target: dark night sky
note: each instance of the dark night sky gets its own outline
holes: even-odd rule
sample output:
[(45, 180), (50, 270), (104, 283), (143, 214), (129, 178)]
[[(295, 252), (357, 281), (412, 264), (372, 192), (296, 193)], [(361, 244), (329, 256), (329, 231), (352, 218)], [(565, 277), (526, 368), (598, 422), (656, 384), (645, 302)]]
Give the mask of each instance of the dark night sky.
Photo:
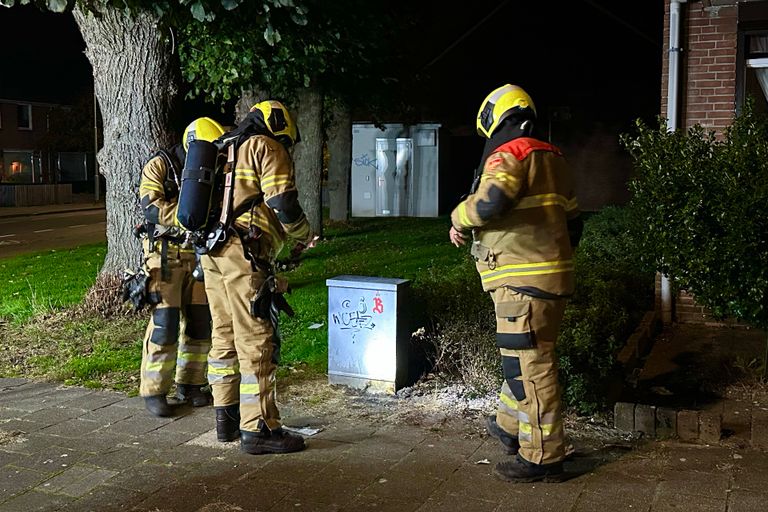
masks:
[[(428, 76), (411, 93), (430, 120), (472, 127), (479, 104), (488, 92), (504, 83), (516, 83), (526, 88), (536, 103), (541, 117), (555, 107), (568, 107), (577, 119), (610, 124), (628, 125), (635, 117), (652, 117), (659, 109), (662, 43), (663, 0), (644, 0), (640, 2), (618, 2), (609, 0), (509, 1), (474, 0), (457, 9), (437, 0), (409, 1), (418, 22), (410, 37), (402, 41), (407, 57), (402, 66), (414, 74), (419, 71)], [(3, 67), (0, 77), (0, 97), (71, 102), (79, 95), (91, 93), (91, 69), (82, 52), (84, 45), (71, 16), (40, 12), (32, 7), (16, 7), (11, 9), (0, 8), (0, 51)], [(44, 34), (51, 43), (36, 34)], [(431, 66), (425, 66), (442, 54)], [(442, 53), (459, 39), (458, 44)], [(492, 11), (492, 16), (480, 23)]]

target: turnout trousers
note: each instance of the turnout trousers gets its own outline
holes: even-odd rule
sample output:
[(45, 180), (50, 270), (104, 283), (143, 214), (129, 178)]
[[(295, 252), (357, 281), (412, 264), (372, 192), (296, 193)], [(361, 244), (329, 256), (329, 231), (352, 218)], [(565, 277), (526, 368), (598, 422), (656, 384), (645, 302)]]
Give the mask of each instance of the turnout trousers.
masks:
[(230, 236), (223, 245), (202, 257), (207, 292), (210, 303), (212, 319), (212, 346), (208, 360), (208, 380), (211, 385), (215, 408), (239, 404), (241, 430), (258, 432), (262, 420), (271, 431), (281, 427), (280, 415), (276, 403), (275, 375), (277, 367), (275, 337), (271, 321), (255, 317), (251, 313), (251, 302), (267, 277), (263, 271), (256, 270), (245, 256), (243, 244), (237, 236)]
[(497, 326), (496, 342), (501, 354), (504, 381), (502, 385), (496, 419), (499, 426), (508, 433), (519, 438), (520, 446), (519, 455), (528, 461), (537, 464), (548, 464), (562, 461), (565, 456), (565, 442), (562, 416), (561, 389), (559, 384), (555, 346), (566, 304), (566, 299), (553, 300), (541, 299), (521, 294), (509, 288), (503, 287), (491, 292), (495, 307)]
[(151, 318), (144, 338), (142, 354), (140, 396), (166, 395), (172, 385), (175, 370), (175, 383), (180, 384), (202, 385), (206, 383), (207, 354), (210, 348), (210, 316), (204, 284), (195, 280), (192, 274), (196, 263), (194, 253), (184, 252), (176, 246), (168, 250), (166, 271), (162, 273), (160, 253), (147, 251), (145, 267), (150, 277), (148, 289), (151, 298), (160, 301), (153, 307)]

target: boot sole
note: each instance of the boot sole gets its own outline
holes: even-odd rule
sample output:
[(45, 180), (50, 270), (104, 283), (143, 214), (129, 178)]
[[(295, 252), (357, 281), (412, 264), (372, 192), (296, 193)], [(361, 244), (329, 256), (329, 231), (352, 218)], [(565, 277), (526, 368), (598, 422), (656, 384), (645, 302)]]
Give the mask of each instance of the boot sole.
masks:
[(499, 479), (511, 483), (532, 483), (540, 481), (546, 483), (561, 483), (568, 479), (566, 473), (548, 475), (544, 475), (532, 477), (509, 477), (494, 471), (495, 476)]
[(302, 451), (306, 448), (306, 446), (296, 449), (281, 449), (261, 448), (255, 447), (257, 448), (248, 449), (244, 448), (241, 444), (240, 451), (246, 453), (253, 455), (272, 454), (279, 454), (292, 453)]
[(240, 434), (238, 430), (236, 433), (229, 435), (218, 435), (217, 433), (217, 440), (220, 442), (231, 442), (235, 441), (240, 438)]

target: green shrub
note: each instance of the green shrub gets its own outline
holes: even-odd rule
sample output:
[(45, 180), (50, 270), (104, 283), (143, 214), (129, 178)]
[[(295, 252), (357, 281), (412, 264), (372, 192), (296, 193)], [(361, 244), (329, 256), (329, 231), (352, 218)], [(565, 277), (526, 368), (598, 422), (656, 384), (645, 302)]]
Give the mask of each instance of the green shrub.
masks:
[(667, 274), (675, 286), (689, 291), (717, 317), (734, 317), (761, 328), (768, 327), (768, 295), (768, 175), (768, 118), (753, 111), (750, 101), (721, 138), (697, 125), (686, 131), (668, 132), (661, 118), (656, 128), (638, 121), (636, 134), (621, 137), (633, 158), (636, 174), (630, 185), (633, 194), (631, 205), (645, 229), (639, 231), (640, 249), (650, 267)]

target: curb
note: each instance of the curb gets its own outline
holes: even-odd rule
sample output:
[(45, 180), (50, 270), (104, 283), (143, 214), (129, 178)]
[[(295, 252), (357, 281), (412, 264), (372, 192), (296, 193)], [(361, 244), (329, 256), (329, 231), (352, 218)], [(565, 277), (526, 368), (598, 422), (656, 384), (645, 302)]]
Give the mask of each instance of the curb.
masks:
[(62, 213), (69, 213), (83, 211), (104, 210), (106, 206), (93, 206), (95, 207), (76, 208), (61, 210), (57, 210), (40, 212), (20, 213), (8, 214), (6, 215), (0, 212), (0, 219), (7, 218), (12, 218), (25, 217), (47, 215)]
[(708, 444), (718, 444), (722, 436), (722, 414), (712, 411), (704, 411), (685, 409), (677, 409), (624, 402), (617, 402), (614, 408), (614, 427), (619, 430), (642, 433), (646, 437), (658, 439), (671, 439), (675, 438), (685, 442), (702, 442)]

